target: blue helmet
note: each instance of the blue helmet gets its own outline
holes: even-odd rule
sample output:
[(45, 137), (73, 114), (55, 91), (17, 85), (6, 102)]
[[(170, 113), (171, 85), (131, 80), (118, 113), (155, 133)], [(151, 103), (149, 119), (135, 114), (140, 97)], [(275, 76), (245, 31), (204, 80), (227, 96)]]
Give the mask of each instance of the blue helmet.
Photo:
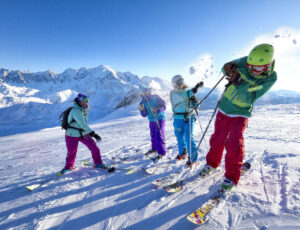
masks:
[(172, 82), (173, 86), (177, 86), (183, 84), (184, 84), (184, 80), (182, 76), (180, 75), (176, 75), (172, 78)]
[(77, 97), (78, 101), (86, 101), (87, 102), (88, 101), (88, 97), (86, 95), (79, 93)]

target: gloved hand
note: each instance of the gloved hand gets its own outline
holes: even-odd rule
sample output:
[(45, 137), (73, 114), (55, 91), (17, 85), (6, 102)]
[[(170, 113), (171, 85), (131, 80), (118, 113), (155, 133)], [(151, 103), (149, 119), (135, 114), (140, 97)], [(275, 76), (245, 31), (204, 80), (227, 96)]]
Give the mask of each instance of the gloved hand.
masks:
[(151, 109), (153, 113), (156, 113), (158, 110), (158, 108), (152, 107)]
[(95, 138), (97, 142), (100, 142), (102, 139), (100, 136), (93, 131), (89, 133), (90, 136)]
[(202, 80), (201, 82), (197, 83), (193, 89), (192, 90), (192, 91), (194, 94), (198, 92), (197, 91), (199, 90), (199, 88), (203, 87), (204, 84)]
[(240, 75), (237, 69), (237, 65), (235, 63), (231, 62), (228, 63), (224, 65), (224, 69), (226, 73), (226, 79), (230, 82), (234, 82), (236, 78), (239, 78), (240, 76)]
[(144, 109), (144, 104), (139, 104), (138, 107), (140, 111), (143, 111)]

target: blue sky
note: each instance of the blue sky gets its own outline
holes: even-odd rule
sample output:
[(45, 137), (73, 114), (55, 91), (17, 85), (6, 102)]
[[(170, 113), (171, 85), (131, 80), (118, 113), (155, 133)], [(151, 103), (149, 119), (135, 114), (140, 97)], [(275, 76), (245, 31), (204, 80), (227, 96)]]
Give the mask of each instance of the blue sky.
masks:
[[(218, 71), (224, 62), (234, 59), (237, 54), (247, 55), (256, 39), (261, 36), (269, 35), (269, 39), (273, 39), (280, 28), (289, 28), (297, 36), (300, 29), (300, 1), (296, 0), (282, 1), (277, 0), (229, 1), (213, 0), (209, 1), (193, 0), (100, 0), (96, 1), (86, 0), (35, 0), (0, 0), (0, 68), (29, 70), (34, 72), (52, 69), (57, 72), (62, 72), (67, 68), (94, 67), (103, 64), (120, 71), (129, 71), (140, 76), (157, 76), (168, 79), (177, 73), (187, 76), (189, 66), (197, 64), (203, 55), (213, 56), (214, 66)], [(192, 84), (202, 76), (196, 75), (187, 77)], [(300, 41), (296, 40), (297, 48)]]

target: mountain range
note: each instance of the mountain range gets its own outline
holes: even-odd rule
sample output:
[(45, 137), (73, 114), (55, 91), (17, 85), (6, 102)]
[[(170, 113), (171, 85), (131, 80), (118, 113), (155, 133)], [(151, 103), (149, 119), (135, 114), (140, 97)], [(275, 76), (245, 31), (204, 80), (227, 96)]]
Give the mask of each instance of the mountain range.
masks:
[[(117, 109), (139, 102), (140, 90), (143, 87), (151, 87), (153, 91), (161, 96), (166, 100), (169, 108), (169, 94), (172, 84), (157, 77), (149, 77), (147, 76), (140, 78), (136, 75), (129, 72), (120, 72), (115, 70), (108, 66), (101, 65), (94, 68), (67, 69), (61, 73), (56, 73), (52, 70), (34, 73), (27, 71), (0, 69), (0, 121), (1, 129), (0, 136), (31, 131), (43, 128), (59, 126), (59, 116), (65, 109), (71, 106), (73, 100), (79, 92), (88, 95), (90, 99), (90, 103), (89, 120), (92, 122), (108, 115)], [(300, 93), (284, 90), (278, 91), (271, 91), (256, 103), (261, 105), (265, 104), (300, 103)], [(214, 107), (219, 96), (217, 89), (200, 107), (204, 109), (210, 109)], [(204, 88), (199, 91), (198, 95), (199, 99), (203, 98), (210, 89)]]

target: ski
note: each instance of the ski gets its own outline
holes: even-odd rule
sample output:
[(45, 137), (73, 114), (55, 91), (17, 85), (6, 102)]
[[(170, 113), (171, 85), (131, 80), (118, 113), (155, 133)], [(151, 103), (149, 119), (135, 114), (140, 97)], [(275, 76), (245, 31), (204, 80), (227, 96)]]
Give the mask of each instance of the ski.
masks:
[(175, 193), (180, 191), (185, 187), (189, 185), (191, 183), (195, 183), (200, 179), (205, 178), (217, 172), (219, 172), (218, 170), (214, 170), (209, 174), (202, 176), (201, 175), (197, 173), (197, 174), (191, 176), (169, 185), (163, 186), (164, 190), (168, 192), (169, 193)]
[(156, 161), (154, 160), (156, 155), (157, 155), (157, 152), (155, 151), (150, 150), (145, 153), (141, 153), (140, 152), (139, 150), (136, 150), (136, 153), (139, 153), (141, 154), (132, 155), (131, 153), (131, 155), (127, 154), (122, 156), (119, 156), (118, 159), (122, 161), (134, 161), (138, 160), (142, 157), (144, 156), (149, 158), (153, 161)]
[(165, 164), (150, 166), (151, 167), (142, 168), (147, 174), (152, 175), (157, 174), (163, 171), (170, 166), (171, 163), (165, 163)]
[[(64, 172), (62, 171), (61, 171), (57, 174), (53, 176), (38, 183), (26, 186), (25, 187), (30, 191), (32, 191), (44, 185), (45, 185), (50, 182), (57, 179), (58, 178), (67, 174), (69, 174), (76, 170), (80, 168), (81, 167), (77, 167), (72, 170), (68, 170)], [(94, 165), (90, 165), (87, 160), (85, 160), (81, 162), (80, 165), (84, 167), (90, 167)], [(110, 173), (115, 171), (115, 167), (109, 167), (105, 169), (103, 169)]]
[[(221, 188), (214, 192), (213, 194), (203, 205), (188, 216), (187, 217), (188, 220), (193, 223), (199, 225), (201, 225), (207, 222), (208, 220), (208, 216), (213, 209), (223, 200), (224, 200), (226, 194), (230, 192), (232, 190), (227, 191), (222, 188)], [(251, 166), (251, 164), (247, 162), (243, 164), (242, 171), (241, 175), (243, 175), (248, 171), (250, 170)]]
[[(152, 180), (152, 184), (158, 187), (162, 187), (170, 185), (177, 181), (181, 178), (183, 173), (187, 171), (187, 170), (191, 168), (184, 167), (183, 170), (181, 166), (178, 170), (173, 173), (170, 174), (165, 177), (160, 178), (153, 181)], [(183, 160), (182, 163), (185, 163)]]
[(61, 172), (61, 171), (57, 174), (49, 178), (44, 180), (39, 183), (33, 184), (25, 187), (29, 190), (32, 191), (44, 185), (45, 185), (50, 182), (56, 179), (61, 176), (66, 175), (64, 174), (68, 174), (75, 170), (75, 168), (72, 170), (68, 171), (64, 173)]
[(94, 167), (96, 169), (101, 169), (107, 171), (109, 173), (111, 173), (115, 171), (117, 169), (114, 167), (109, 167), (105, 166), (105, 168), (99, 168), (95, 167), (93, 163), (90, 163), (86, 161), (84, 161), (83, 164), (83, 166), (88, 167)]
[[(144, 156), (148, 158), (154, 162), (156, 162), (160, 160), (160, 159), (156, 150), (149, 150), (146, 152), (142, 152), (138, 149), (134, 151), (137, 153), (140, 153), (136, 155), (132, 155), (126, 154), (128, 155), (121, 156), (118, 158), (122, 161), (134, 161), (139, 159), (139, 158)], [(168, 146), (167, 149), (168, 150), (173, 148), (173, 146)], [(167, 157), (167, 158), (171, 159), (168, 157)]]
[[(177, 159), (173, 159), (171, 158), (169, 156), (167, 161), (161, 161), (165, 159), (160, 159), (159, 161), (155, 162), (149, 166), (143, 169), (147, 174), (152, 175), (161, 173), (165, 171), (165, 169), (169, 167), (178, 163), (179, 161), (175, 160)], [(185, 161), (180, 161), (183, 162)]]

